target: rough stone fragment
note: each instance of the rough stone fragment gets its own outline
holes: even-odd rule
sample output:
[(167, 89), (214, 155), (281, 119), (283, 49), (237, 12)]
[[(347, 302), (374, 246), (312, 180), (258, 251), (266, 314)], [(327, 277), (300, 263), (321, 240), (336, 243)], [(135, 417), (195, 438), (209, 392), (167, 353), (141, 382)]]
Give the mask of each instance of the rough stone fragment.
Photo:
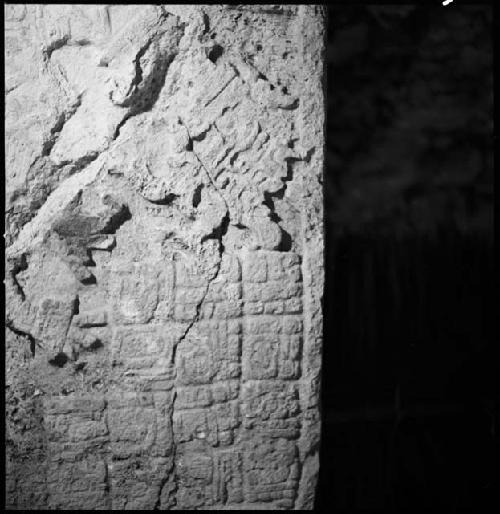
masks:
[(322, 182), (324, 109), (322, 83), (324, 12), (319, 6), (16, 5), (6, 5), (6, 99), (7, 197), (6, 221), (7, 361), (7, 507), (15, 509), (312, 509), (317, 478), (320, 428), (319, 403), (322, 334), (323, 246)]

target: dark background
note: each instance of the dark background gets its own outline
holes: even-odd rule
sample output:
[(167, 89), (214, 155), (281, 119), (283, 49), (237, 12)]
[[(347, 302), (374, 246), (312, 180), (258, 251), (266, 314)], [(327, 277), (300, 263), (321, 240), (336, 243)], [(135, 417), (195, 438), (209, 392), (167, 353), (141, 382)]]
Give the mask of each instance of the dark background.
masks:
[(449, 5), (333, 5), (328, 8), (327, 63), (327, 147), (325, 179), (326, 243), (326, 278), (322, 404), (323, 427), (317, 509), (337, 512), (367, 510), (390, 512), (415, 512), (471, 510), (484, 513), (497, 498), (495, 447), (498, 414), (495, 401), (495, 357), (493, 353), (493, 15), (490, 4), (466, 5), (456, 1)]

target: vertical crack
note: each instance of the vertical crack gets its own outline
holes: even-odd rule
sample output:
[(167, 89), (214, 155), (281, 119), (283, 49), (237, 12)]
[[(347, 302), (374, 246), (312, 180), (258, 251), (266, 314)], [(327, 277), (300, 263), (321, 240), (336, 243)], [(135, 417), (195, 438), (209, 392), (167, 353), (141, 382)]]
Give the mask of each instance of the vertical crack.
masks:
[[(177, 458), (177, 447), (173, 431), (173, 415), (175, 411), (175, 405), (177, 393), (175, 382), (177, 378), (177, 367), (176, 360), (178, 347), (188, 336), (192, 328), (199, 320), (202, 307), (211, 285), (218, 277), (220, 272), (224, 250), (224, 246), (222, 241), (228, 229), (230, 221), (229, 212), (227, 211), (223, 219), (221, 224), (218, 228), (217, 235), (219, 239), (219, 260), (216, 271), (213, 276), (208, 282), (203, 296), (197, 306), (196, 314), (182, 335), (174, 346), (172, 354), (172, 361), (175, 372), (171, 416), (171, 423), (173, 438), (173, 464), (171, 472), (174, 478), (175, 484), (175, 492), (178, 488), (178, 479), (176, 462)], [(155, 510), (159, 509), (160, 496), (159, 498)], [(161, 495), (161, 490), (165, 484), (162, 484), (159, 495)], [(206, 239), (211, 238), (206, 236)]]
[(21, 285), (17, 279), (17, 275), (21, 272), (26, 270), (28, 266), (25, 252), (20, 257), (15, 259), (13, 267), (10, 271), (11, 279), (14, 285), (15, 289), (17, 293), (21, 298), (24, 303), (26, 296), (23, 289)]
[[(205, 172), (211, 185), (213, 186), (226, 206), (226, 212), (219, 225), (210, 234), (206, 235), (201, 239), (201, 243), (209, 239), (217, 239), (219, 242), (219, 259), (216, 270), (212, 277), (208, 282), (202, 298), (198, 304), (195, 315), (177, 342), (173, 349), (172, 358), (172, 362), (175, 372), (171, 419), (172, 432), (173, 430), (173, 416), (175, 409), (175, 404), (177, 393), (175, 382), (177, 377), (177, 367), (176, 362), (178, 346), (187, 338), (194, 325), (199, 321), (202, 307), (211, 285), (218, 277), (220, 272), (224, 250), (223, 239), (227, 232), (230, 222), (230, 211), (226, 200), (216, 185), (214, 179), (209, 171), (198, 156), (193, 149), (193, 153)], [(173, 436), (173, 446), (174, 450), (172, 474), (175, 482), (175, 492), (178, 488), (178, 478), (176, 466), (177, 454), (177, 445)], [(180, 117), (179, 122), (185, 127), (190, 141), (193, 141), (188, 129)]]
[[(112, 464), (109, 464), (107, 455), (105, 453), (103, 456), (105, 467), (105, 490), (108, 502), (108, 506), (111, 511), (112, 508), (112, 478), (110, 472), (110, 467), (112, 470)], [(108, 440), (110, 437), (110, 433), (108, 419), (108, 402), (106, 398), (104, 398), (104, 406), (103, 419), (106, 429), (108, 436)], [(112, 455), (111, 458), (112, 461)]]

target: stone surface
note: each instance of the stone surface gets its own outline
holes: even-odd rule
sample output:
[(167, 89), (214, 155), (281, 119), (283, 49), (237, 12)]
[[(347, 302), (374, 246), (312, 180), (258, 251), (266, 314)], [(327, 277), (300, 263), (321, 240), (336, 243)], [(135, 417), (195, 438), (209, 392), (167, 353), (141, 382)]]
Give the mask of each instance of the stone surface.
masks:
[(312, 509), (318, 470), (319, 416), (319, 379), (321, 366), (323, 270), (323, 8), (316, 6), (248, 6), (6, 5), (5, 11), (7, 195), (6, 200), (6, 311), (7, 507), (17, 509)]

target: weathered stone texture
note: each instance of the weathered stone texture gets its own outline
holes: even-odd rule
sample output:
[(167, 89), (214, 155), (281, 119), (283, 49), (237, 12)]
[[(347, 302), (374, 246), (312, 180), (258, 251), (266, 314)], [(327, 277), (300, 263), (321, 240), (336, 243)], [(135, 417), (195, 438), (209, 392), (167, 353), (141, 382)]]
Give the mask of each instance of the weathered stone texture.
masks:
[(6, 5), (5, 10), (7, 194), (6, 237), (7, 347), (7, 507), (21, 509), (289, 509), (312, 508), (318, 471), (319, 417), (319, 382), (321, 359), (323, 264), (323, 9), (317, 6), (194, 6)]

